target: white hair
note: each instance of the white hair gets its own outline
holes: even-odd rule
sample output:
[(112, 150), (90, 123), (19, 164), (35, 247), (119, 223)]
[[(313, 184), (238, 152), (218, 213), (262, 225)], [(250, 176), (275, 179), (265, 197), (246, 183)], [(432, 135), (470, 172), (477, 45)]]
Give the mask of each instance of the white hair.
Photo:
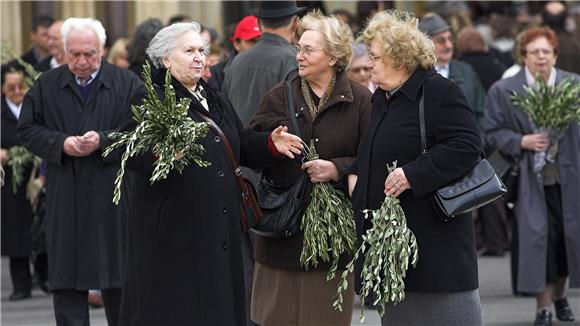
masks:
[(199, 35), (201, 31), (201, 27), (199, 23), (195, 22), (184, 22), (173, 24), (162, 29), (153, 37), (146, 51), (153, 65), (157, 68), (163, 67), (163, 58), (168, 57), (175, 48), (177, 39), (185, 33), (191, 31), (195, 32)]
[(89, 29), (95, 32), (99, 40), (100, 46), (103, 49), (105, 44), (106, 38), (106, 33), (104, 28), (100, 21), (92, 18), (76, 18), (72, 17), (65, 20), (61, 28), (61, 33), (63, 44), (65, 51), (67, 51), (67, 37), (72, 30), (85, 30)]

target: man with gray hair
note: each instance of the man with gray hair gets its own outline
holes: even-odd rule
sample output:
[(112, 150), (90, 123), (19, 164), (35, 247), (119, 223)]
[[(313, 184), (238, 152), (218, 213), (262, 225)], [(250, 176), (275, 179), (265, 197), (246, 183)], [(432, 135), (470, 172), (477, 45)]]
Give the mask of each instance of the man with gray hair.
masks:
[(453, 59), (454, 49), (454, 40), (450, 27), (444, 19), (435, 13), (427, 13), (420, 21), (419, 27), (425, 33), (431, 37), (434, 43), (437, 57), (437, 63), (435, 69), (440, 75), (453, 81), (460, 87), (464, 94), (470, 107), (474, 113), (480, 127), (483, 128), (485, 97), (485, 91), (475, 71), (469, 64)]
[(89, 18), (69, 18), (64, 22), (61, 31), (67, 64), (43, 73), (25, 96), (18, 125), (19, 136), (24, 146), (36, 155), (47, 161), (46, 185), (48, 194), (45, 220), (49, 269), (49, 288), (53, 293), (54, 310), (57, 325), (89, 325), (87, 299), (88, 289), (101, 289), (109, 326), (117, 324), (121, 293), (122, 256), (126, 221), (127, 202), (122, 202), (116, 207), (112, 202), (114, 181), (119, 165), (118, 156), (102, 157), (102, 152), (111, 142), (108, 137), (109, 133), (122, 128), (121, 124), (131, 119), (130, 105), (140, 101), (145, 92), (141, 80), (130, 71), (118, 68), (102, 60), (104, 46), (106, 37), (104, 28), (99, 21)]

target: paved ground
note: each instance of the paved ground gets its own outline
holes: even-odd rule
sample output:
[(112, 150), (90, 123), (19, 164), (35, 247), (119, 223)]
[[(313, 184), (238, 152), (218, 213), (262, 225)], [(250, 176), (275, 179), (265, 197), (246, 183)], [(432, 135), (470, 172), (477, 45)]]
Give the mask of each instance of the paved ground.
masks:
[[(479, 259), (480, 292), (483, 305), (484, 321), (486, 325), (504, 325), (508, 326), (531, 325), (533, 320), (535, 305), (533, 298), (512, 297), (509, 276), (509, 257), (493, 258), (483, 257)], [(8, 273), (8, 261), (4, 257), (1, 262), (1, 326), (22, 325), (36, 326), (41, 325), (55, 325), (53, 314), (51, 297), (38, 290), (34, 290), (32, 299), (16, 302), (10, 302), (7, 298), (12, 289)], [(367, 310), (365, 324), (360, 324), (359, 317), (360, 309), (357, 301), (351, 325), (380, 325), (378, 314), (374, 311)], [(576, 289), (568, 292), (568, 296), (576, 317), (580, 320), (580, 291)], [(92, 325), (107, 325), (103, 309), (90, 309)], [(570, 326), (574, 325), (579, 326), (580, 322), (570, 323), (555, 323), (555, 325)]]

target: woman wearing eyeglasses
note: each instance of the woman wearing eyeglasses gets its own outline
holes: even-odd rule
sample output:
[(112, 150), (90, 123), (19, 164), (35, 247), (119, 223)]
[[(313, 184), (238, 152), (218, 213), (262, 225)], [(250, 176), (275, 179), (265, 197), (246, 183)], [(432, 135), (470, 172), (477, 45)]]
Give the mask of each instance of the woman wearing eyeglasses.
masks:
[[(555, 68), (558, 51), (558, 39), (553, 31), (546, 27), (526, 30), (520, 40), (520, 53), (525, 67), (513, 77), (498, 81), (490, 88), (487, 99), (487, 113), (486, 134), (491, 145), (518, 162), (519, 170), (517, 201), (515, 209), (517, 224), (518, 257), (516, 291), (536, 294), (536, 317), (534, 325), (552, 325), (552, 300), (554, 305), (556, 317), (561, 321), (574, 321), (574, 316), (565, 296), (566, 283), (569, 277), (570, 287), (580, 287), (580, 216), (580, 205), (578, 194), (580, 187), (580, 128), (578, 124), (570, 124), (557, 143), (551, 144), (548, 135), (538, 132), (529, 117), (519, 108), (513, 105), (510, 98), (513, 91), (524, 95), (524, 86), (534, 87), (537, 78), (541, 78), (549, 85), (559, 84), (565, 77), (571, 77), (580, 83), (580, 76)], [(534, 168), (534, 157), (536, 152), (543, 152), (549, 150), (555, 159), (551, 162), (545, 161), (544, 167)]]
[[(374, 92), (370, 127), (359, 148), (357, 160), (349, 177), (349, 187), (353, 187), (352, 200), (360, 233), (372, 227), (371, 221), (363, 219), (362, 209), (378, 209), (387, 195), (399, 198), (409, 228), (417, 238), (419, 256), (416, 268), (409, 267), (405, 279), (406, 299), (395, 305), (387, 305), (382, 325), (482, 325), (481, 305), (478, 291), (477, 264), (473, 219), (470, 214), (459, 215), (446, 222), (440, 218), (431, 201), (433, 192), (464, 175), (477, 163), (482, 147), (476, 120), (460, 88), (450, 80), (436, 73), (434, 68), (436, 61), (435, 44), (418, 29), (418, 20), (410, 14), (400, 11), (386, 11), (375, 15), (359, 38), (368, 46), (372, 81), (380, 87)], [(419, 113), (420, 98), (424, 96), (424, 106), (427, 153), (422, 154)], [(385, 167), (396, 161), (398, 167), (390, 174)]]
[(368, 88), (371, 92), (375, 91), (377, 87), (371, 80), (370, 75), (369, 60), (368, 53), (364, 44), (358, 43), (354, 43), (352, 47), (353, 51), (353, 57), (351, 62), (347, 70), (347, 75), (349, 79), (359, 82), (362, 85)]
[[(352, 56), (351, 45), (353, 38), (348, 26), (334, 17), (327, 17), (313, 11), (301, 19), (299, 24), (297, 53), (298, 73), (290, 78), (293, 102), (302, 139), (307, 143), (313, 141), (321, 158), (302, 164), (300, 159), (284, 159), (263, 171), (265, 178), (277, 185), (287, 185), (293, 183), (304, 170), (308, 173), (311, 183), (327, 182), (346, 193), (346, 184), (342, 181), (346, 171), (354, 160), (359, 142), (369, 120), (371, 94), (364, 86), (348, 79), (345, 70)], [(299, 263), (304, 233), (299, 233), (292, 237), (283, 239), (272, 239), (256, 235), (254, 246), (255, 269), (251, 313), (251, 319), (261, 325), (350, 325), (354, 298), (352, 277), (350, 281), (349, 292), (345, 297), (343, 312), (334, 311), (332, 305), (339, 277), (327, 283), (326, 277), (330, 264), (320, 263), (317, 268), (303, 269)], [(288, 105), (289, 99), (284, 82), (277, 85), (267, 93), (251, 123), (252, 128), (259, 131), (270, 131), (282, 124), (291, 126)], [(343, 257), (338, 269), (343, 270), (348, 257)]]

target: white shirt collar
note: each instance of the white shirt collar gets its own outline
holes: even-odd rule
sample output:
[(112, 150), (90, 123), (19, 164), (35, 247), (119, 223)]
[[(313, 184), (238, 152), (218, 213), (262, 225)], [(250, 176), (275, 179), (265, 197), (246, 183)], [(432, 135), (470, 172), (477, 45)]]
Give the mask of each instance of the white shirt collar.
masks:
[(54, 56), (51, 59), (49, 64), (51, 69), (53, 69), (57, 68), (61, 66), (60, 62), (59, 64), (58, 62)]
[[(529, 71), (528, 67), (525, 67), (526, 84), (529, 86), (533, 86), (535, 83), (535, 78), (531, 72)], [(548, 86), (554, 86), (556, 81), (556, 69), (552, 67), (547, 83)]]
[(446, 78), (448, 78), (449, 74), (449, 63), (446, 64), (441, 66), (437, 65), (435, 66), (435, 70), (441, 75)]
[[(88, 85), (94, 81), (100, 70), (100, 68), (95, 71), (95, 72), (90, 75), (90, 78), (86, 85)], [(78, 85), (80, 85), (80, 78), (77, 76), (75, 76), (75, 80)]]
[(8, 107), (13, 114), (16, 118), (18, 121), (21, 110), (22, 103), (19, 105), (18, 105), (13, 102), (7, 97), (5, 97), (5, 101), (6, 101)]

